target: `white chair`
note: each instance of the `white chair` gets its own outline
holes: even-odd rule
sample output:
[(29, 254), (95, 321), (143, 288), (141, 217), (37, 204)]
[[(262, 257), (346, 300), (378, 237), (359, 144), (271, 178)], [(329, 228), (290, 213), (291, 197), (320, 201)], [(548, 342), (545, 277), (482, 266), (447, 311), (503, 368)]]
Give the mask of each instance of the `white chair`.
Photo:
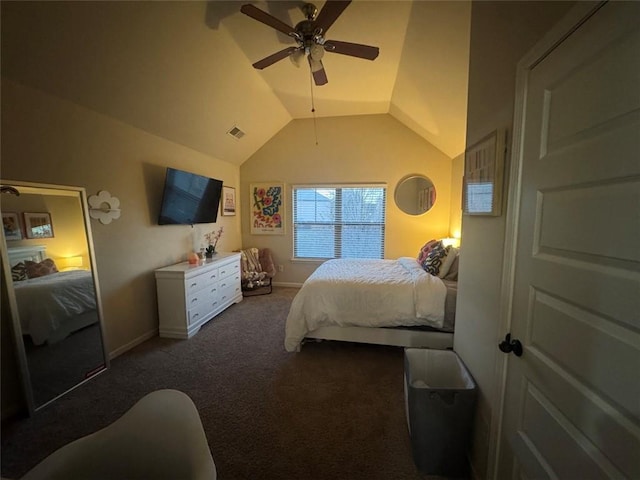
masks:
[(94, 433), (74, 441), (51, 454), (24, 476), (24, 480), (82, 479), (103, 480), (125, 479), (129, 480), (168, 479), (212, 480), (217, 478), (215, 466), (198, 412), (192, 400), (185, 394), (176, 390), (158, 390), (145, 396), (120, 418), (110, 425)]

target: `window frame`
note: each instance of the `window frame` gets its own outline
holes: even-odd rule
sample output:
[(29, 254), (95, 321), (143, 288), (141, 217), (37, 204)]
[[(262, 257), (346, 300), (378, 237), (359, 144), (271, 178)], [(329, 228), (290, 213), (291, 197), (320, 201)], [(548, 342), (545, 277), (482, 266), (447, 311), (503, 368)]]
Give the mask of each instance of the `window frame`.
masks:
[[(381, 254), (380, 259), (385, 258), (386, 244), (386, 230), (388, 195), (388, 184), (380, 182), (372, 182), (370, 183), (323, 183), (297, 184), (291, 185), (291, 203), (292, 247), (292, 261), (297, 262), (322, 262), (330, 259), (339, 258), (354, 258), (350, 257), (335, 256), (331, 257), (310, 257), (296, 256), (296, 243), (297, 233), (296, 210), (297, 206), (296, 199), (296, 194), (297, 190), (308, 189), (331, 189), (336, 190), (336, 197), (342, 196), (342, 189), (353, 188), (363, 188), (382, 189), (383, 193), (382, 198), (384, 202), (381, 223), (369, 223), (365, 225), (379, 226), (381, 230), (380, 240), (381, 244)], [(335, 232), (340, 232), (345, 225), (350, 225), (349, 223), (339, 222), (317, 222), (320, 224), (331, 225), (335, 226), (334, 239), (340, 239), (341, 235)], [(342, 242), (340, 241), (335, 250), (342, 253)], [(360, 257), (363, 258), (377, 258), (379, 257)], [(335, 212), (341, 215), (343, 212)]]

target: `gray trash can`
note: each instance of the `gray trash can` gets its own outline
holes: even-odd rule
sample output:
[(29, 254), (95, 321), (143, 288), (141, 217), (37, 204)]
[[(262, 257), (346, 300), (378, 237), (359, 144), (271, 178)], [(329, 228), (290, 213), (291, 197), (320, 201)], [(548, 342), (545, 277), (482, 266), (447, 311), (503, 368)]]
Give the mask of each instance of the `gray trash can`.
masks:
[(454, 351), (411, 348), (405, 348), (404, 354), (405, 368), (405, 405), (414, 462), (421, 473), (454, 477), (465, 477), (469, 475), (468, 454), (471, 438), (477, 391), (476, 384), (459, 357)]

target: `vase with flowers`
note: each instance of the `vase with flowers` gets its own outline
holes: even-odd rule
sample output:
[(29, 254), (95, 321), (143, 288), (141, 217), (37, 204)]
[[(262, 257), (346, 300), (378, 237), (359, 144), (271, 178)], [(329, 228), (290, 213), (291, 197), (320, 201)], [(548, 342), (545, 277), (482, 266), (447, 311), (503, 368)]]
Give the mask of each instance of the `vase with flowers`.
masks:
[(220, 227), (217, 232), (213, 231), (205, 234), (205, 238), (207, 246), (205, 249), (205, 256), (209, 259), (213, 257), (216, 253), (216, 248), (217, 244), (223, 233), (223, 227)]

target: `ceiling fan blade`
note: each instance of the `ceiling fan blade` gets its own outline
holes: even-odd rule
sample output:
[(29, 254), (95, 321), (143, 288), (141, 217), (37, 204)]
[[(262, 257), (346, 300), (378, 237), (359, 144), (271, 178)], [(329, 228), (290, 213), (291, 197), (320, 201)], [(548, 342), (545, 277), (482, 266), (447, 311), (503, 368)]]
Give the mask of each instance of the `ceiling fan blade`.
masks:
[(325, 50), (329, 52), (352, 56), (370, 60), (374, 60), (379, 55), (379, 48), (367, 45), (331, 40), (327, 40), (324, 44)]
[(326, 32), (351, 2), (351, 0), (327, 0), (324, 6), (315, 19), (315, 26), (320, 28), (323, 36)]
[(291, 46), (273, 54), (253, 64), (253, 67), (257, 69), (263, 69), (287, 57), (300, 48)]
[(321, 86), (328, 83), (328, 79), (322, 63), (320, 60), (315, 60), (310, 56), (308, 56), (308, 59), (310, 66), (314, 82), (317, 86)]
[(295, 32), (294, 28), (286, 24), (278, 19), (250, 4), (246, 4), (241, 7), (241, 12), (256, 20), (261, 22), (287, 35)]

